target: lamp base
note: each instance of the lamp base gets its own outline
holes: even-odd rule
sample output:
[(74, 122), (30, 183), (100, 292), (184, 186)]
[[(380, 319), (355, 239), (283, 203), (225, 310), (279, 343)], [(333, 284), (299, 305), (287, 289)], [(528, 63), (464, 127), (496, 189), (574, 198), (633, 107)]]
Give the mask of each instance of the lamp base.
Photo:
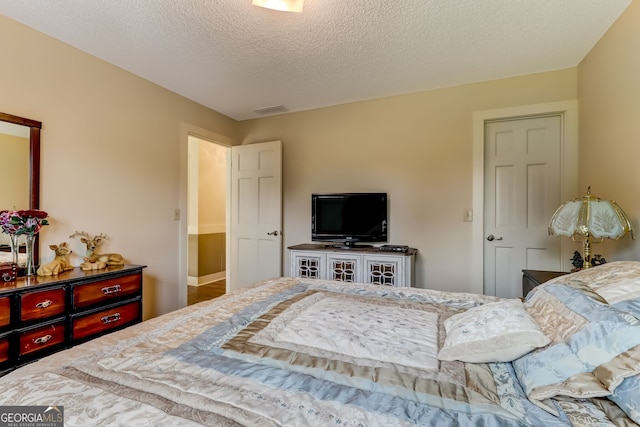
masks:
[(591, 245), (589, 235), (587, 234), (584, 239), (583, 244), (583, 269), (587, 269), (592, 267), (591, 260)]

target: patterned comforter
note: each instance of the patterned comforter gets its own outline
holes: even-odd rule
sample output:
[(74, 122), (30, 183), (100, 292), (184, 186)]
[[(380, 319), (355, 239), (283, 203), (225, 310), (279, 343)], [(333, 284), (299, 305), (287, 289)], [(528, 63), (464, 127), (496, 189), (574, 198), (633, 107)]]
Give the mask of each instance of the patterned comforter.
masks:
[(452, 315), (497, 299), (486, 296), (281, 277), (261, 283), (249, 289), (170, 313), (49, 357), (0, 379), (1, 405), (64, 405), (66, 426), (132, 425), (167, 426), (211, 425), (218, 426), (439, 426), (612, 425), (610, 415), (633, 425), (609, 400), (577, 399), (560, 395), (542, 405), (530, 401), (511, 363), (470, 363), (437, 360), (445, 338), (443, 322)]

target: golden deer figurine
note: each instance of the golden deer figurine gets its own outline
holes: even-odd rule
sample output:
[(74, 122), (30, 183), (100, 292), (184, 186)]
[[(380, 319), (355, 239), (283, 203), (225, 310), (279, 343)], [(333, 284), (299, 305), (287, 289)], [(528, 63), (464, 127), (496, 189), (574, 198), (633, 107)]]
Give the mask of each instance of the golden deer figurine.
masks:
[(67, 242), (63, 242), (58, 245), (50, 245), (49, 248), (55, 252), (55, 258), (50, 262), (39, 267), (36, 272), (38, 276), (48, 276), (57, 275), (65, 271), (72, 270), (74, 267), (70, 263), (68, 258), (72, 251), (68, 246)]
[(110, 266), (124, 265), (124, 259), (122, 255), (115, 253), (111, 253), (99, 254), (95, 253), (97, 247), (108, 237), (102, 233), (93, 237), (83, 231), (77, 231), (69, 237), (72, 238), (79, 237), (81, 242), (86, 245), (87, 251), (83, 263), (79, 266), (83, 270), (92, 270), (101, 269)]

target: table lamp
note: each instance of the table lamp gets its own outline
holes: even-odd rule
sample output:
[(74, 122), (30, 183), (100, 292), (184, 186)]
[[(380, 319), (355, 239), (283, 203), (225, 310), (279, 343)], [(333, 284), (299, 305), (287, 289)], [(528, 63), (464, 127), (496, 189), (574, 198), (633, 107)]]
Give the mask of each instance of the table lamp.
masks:
[(617, 240), (624, 236), (627, 232), (631, 233), (631, 238), (635, 239), (634, 231), (628, 218), (621, 208), (613, 200), (607, 201), (591, 195), (590, 187), (588, 187), (586, 196), (565, 202), (556, 210), (549, 223), (548, 230), (550, 235), (571, 237), (573, 241), (583, 243), (583, 269), (591, 268), (591, 244), (602, 242), (605, 238)]

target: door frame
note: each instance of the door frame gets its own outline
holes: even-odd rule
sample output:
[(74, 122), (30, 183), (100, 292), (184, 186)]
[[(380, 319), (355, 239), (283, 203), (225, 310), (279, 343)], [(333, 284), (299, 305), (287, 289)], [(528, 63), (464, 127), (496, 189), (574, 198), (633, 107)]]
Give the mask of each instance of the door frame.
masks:
[[(188, 163), (188, 139), (190, 135), (228, 148), (238, 144), (231, 138), (199, 127), (191, 124), (182, 122), (180, 125), (179, 144), (179, 160), (180, 161), (178, 207), (181, 213), (178, 230), (178, 275), (177, 279), (178, 307), (187, 307), (187, 289), (188, 267), (187, 263), (188, 243), (188, 171), (189, 167)], [(226, 204), (226, 211), (227, 219), (229, 216), (230, 204), (229, 196), (230, 198), (230, 171), (227, 159), (226, 182), (227, 187)], [(229, 265), (229, 253), (230, 251), (227, 238), (226, 251), (226, 266), (227, 272)], [(229, 221), (226, 221), (226, 232), (229, 236)], [(229, 281), (227, 280), (227, 288)]]
[[(492, 120), (526, 118), (540, 115), (559, 114), (562, 122), (561, 127), (562, 131), (560, 168), (561, 180), (561, 197), (563, 201), (574, 197), (578, 192), (578, 105), (577, 100), (562, 101), (478, 111), (473, 113), (472, 196), (473, 221), (471, 236), (471, 292), (484, 294), (484, 186), (485, 160), (484, 156), (485, 136), (485, 123)], [(562, 239), (560, 253), (564, 254), (568, 244), (567, 239)], [(561, 261), (561, 269), (566, 270), (569, 259)]]

